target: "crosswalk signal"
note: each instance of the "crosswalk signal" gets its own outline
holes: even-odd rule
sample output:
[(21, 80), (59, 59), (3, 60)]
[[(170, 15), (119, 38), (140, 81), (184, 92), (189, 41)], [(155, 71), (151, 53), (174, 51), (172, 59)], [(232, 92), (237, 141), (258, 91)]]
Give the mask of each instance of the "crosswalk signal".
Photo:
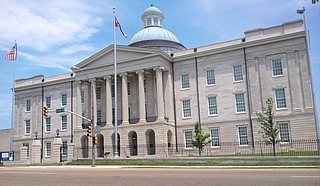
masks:
[(92, 137), (92, 126), (90, 124), (87, 128), (87, 137)]
[(46, 105), (43, 109), (43, 116), (48, 117), (48, 107)]
[(98, 145), (98, 137), (96, 135), (94, 138), (94, 144), (97, 145)]

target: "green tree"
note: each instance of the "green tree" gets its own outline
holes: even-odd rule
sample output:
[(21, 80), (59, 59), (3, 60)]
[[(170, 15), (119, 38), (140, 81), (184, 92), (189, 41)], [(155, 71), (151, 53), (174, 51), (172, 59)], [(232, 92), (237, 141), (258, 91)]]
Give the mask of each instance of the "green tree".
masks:
[(198, 122), (196, 122), (195, 125), (195, 129), (194, 131), (195, 135), (193, 137), (192, 141), (193, 147), (194, 145), (197, 149), (198, 147), (199, 156), (201, 156), (201, 154), (205, 145), (206, 145), (212, 141), (212, 140), (208, 138), (210, 138), (210, 134), (205, 134), (203, 133), (201, 128)]
[(263, 135), (264, 140), (268, 145), (271, 144), (272, 144), (273, 150), (273, 156), (276, 156), (276, 150), (275, 148), (276, 144), (279, 140), (277, 139), (278, 137), (279, 132), (277, 124), (273, 121), (274, 115), (273, 106), (273, 102), (272, 98), (270, 98), (266, 101), (267, 105), (267, 108), (262, 108), (262, 112), (259, 112), (255, 114), (258, 116), (257, 120), (261, 125), (261, 129), (264, 130), (260, 132), (264, 134)]

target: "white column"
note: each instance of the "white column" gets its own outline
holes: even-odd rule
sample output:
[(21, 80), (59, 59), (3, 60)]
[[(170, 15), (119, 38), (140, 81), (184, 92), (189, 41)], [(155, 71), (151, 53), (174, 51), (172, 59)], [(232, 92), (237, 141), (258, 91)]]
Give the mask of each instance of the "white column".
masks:
[[(80, 115), (82, 115), (82, 100), (81, 95), (82, 89), (82, 85), (81, 81), (77, 81), (76, 97), (76, 113)], [(81, 124), (82, 126), (82, 119), (80, 117), (76, 117), (76, 127), (77, 129), (81, 129), (82, 128)]]
[(51, 162), (56, 163), (60, 163), (60, 148), (62, 145), (62, 141), (60, 137), (55, 137), (54, 140), (52, 149), (52, 153)]
[[(31, 156), (31, 164), (40, 164), (41, 160), (41, 144), (39, 139), (34, 139), (31, 147), (31, 154), (28, 155)], [(44, 153), (45, 149), (46, 148), (43, 148), (43, 154), (46, 154)]]
[(111, 77), (110, 75), (103, 78), (106, 80), (106, 125), (112, 125), (112, 100), (111, 83)]
[(139, 70), (135, 72), (137, 73), (135, 74), (138, 74), (138, 78), (139, 94), (139, 110), (140, 118), (139, 122), (142, 123), (146, 123), (145, 108), (145, 101), (144, 84), (144, 70)]
[(122, 124), (129, 124), (128, 117), (129, 117), (128, 114), (128, 97), (127, 80), (127, 73), (123, 73), (119, 75), (121, 76), (119, 77), (122, 77), (122, 121), (123, 119)]
[(157, 120), (160, 121), (164, 122), (164, 111), (163, 88), (163, 81), (162, 70), (165, 68), (161, 67), (157, 67), (153, 69), (156, 71), (157, 85), (157, 110), (158, 116)]
[(96, 90), (96, 79), (92, 79), (91, 81), (90, 79), (91, 84), (92, 96), (92, 100), (93, 112), (92, 117), (93, 115), (93, 125), (91, 126), (96, 126), (97, 122), (97, 105)]

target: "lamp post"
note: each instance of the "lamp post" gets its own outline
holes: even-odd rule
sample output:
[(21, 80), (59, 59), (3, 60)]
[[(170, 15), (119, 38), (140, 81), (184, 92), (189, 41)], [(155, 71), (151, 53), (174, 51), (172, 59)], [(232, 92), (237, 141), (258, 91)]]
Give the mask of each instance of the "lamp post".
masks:
[(307, 27), (307, 22), (305, 10), (306, 11), (305, 7), (304, 6), (303, 9), (297, 9), (296, 13), (300, 14), (304, 15), (303, 16), (304, 29), (306, 33), (306, 45), (307, 55), (307, 59), (309, 74), (309, 83), (311, 94), (312, 103), (314, 111), (315, 117), (316, 129), (318, 149), (318, 153), (320, 154), (320, 137), (319, 124), (316, 99), (315, 94), (313, 78), (312, 73), (311, 57), (310, 52), (310, 41), (309, 30)]
[(35, 140), (39, 139), (38, 138), (38, 133), (39, 132), (35, 131)]
[(56, 129), (56, 138), (60, 138), (59, 133), (60, 132), (59, 129)]
[[(91, 137), (92, 143), (92, 167), (95, 167), (95, 144), (93, 138), (94, 140), (95, 135), (94, 128), (95, 126), (94, 117), (92, 116), (90, 120), (90, 121), (92, 128), (92, 139)], [(84, 75), (88, 81), (89, 83), (90, 81), (90, 80), (86, 73), (80, 68), (75, 66), (71, 68), (74, 71), (81, 71)], [(93, 100), (91, 96), (92, 101), (91, 99), (91, 110), (93, 113), (93, 114), (90, 115), (95, 115), (94, 114), (94, 109), (93, 106), (92, 100)], [(91, 85), (91, 95), (92, 97), (94, 92), (95, 94), (95, 91), (93, 91), (94, 86), (93, 88)]]

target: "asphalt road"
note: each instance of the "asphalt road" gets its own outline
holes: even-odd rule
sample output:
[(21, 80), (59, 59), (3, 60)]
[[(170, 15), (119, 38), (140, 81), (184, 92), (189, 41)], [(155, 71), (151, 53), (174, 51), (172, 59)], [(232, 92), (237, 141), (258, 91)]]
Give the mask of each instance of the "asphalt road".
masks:
[(275, 186), (279, 185), (284, 186), (320, 186), (320, 169), (201, 169), (165, 168), (130, 168), (80, 167), (5, 167), (0, 169), (0, 186), (18, 186), (25, 185), (36, 186), (51, 185), (60, 186), (64, 185), (71, 186), (84, 186), (107, 185), (133, 185), (145, 186), (143, 185), (154, 186), (189, 185), (212, 185), (223, 186), (227, 185), (246, 186)]

